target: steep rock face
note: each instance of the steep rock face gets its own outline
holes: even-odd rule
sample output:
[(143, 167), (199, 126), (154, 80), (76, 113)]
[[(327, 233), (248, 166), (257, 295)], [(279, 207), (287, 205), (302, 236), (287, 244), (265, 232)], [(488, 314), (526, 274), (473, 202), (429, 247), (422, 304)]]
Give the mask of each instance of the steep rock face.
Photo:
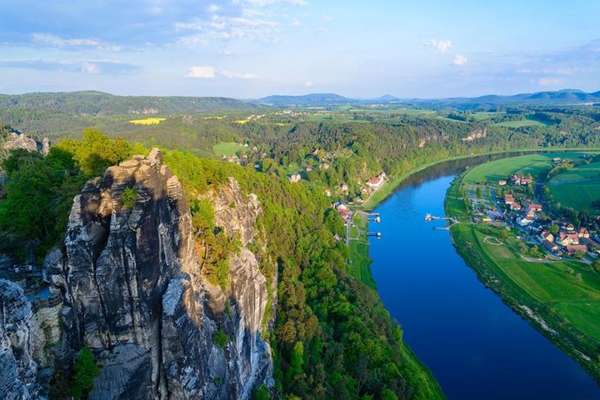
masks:
[(5, 280), (0, 280), (0, 336), (0, 399), (28, 399), (36, 397), (37, 389), (35, 382), (37, 370), (37, 364), (33, 361), (32, 316), (31, 304), (27, 300), (22, 289), (16, 283)]
[[(254, 384), (270, 376), (272, 372), (271, 358), (264, 356), (270, 354), (269, 345), (261, 338), (260, 333), (267, 308), (269, 294), (266, 279), (260, 271), (259, 264), (255, 256), (247, 247), (259, 233), (255, 226), (257, 217), (262, 213), (257, 196), (253, 194), (244, 196), (238, 182), (230, 177), (227, 182), (216, 193), (212, 192), (207, 195), (213, 205), (215, 214), (215, 225), (221, 228), (231, 237), (237, 237), (242, 243), (243, 247), (240, 252), (231, 257), (229, 277), (230, 285), (226, 293), (218, 286), (206, 284), (210, 310), (214, 313), (222, 312), (227, 301), (231, 306), (230, 314), (224, 316), (233, 329), (229, 331), (233, 339), (228, 348), (237, 375), (251, 377), (245, 382), (240, 382), (236, 390), (242, 398), (249, 396)], [(273, 295), (276, 288), (272, 288)]]
[[(62, 294), (65, 304), (61, 311), (62, 324), (67, 335), (67, 345), (74, 352), (87, 345), (97, 354), (102, 368), (90, 395), (90, 399), (144, 398), (247, 398), (255, 384), (261, 384), (270, 373), (270, 352), (260, 337), (260, 324), (266, 307), (266, 285), (253, 255), (232, 260), (231, 277), (232, 293), (220, 293), (223, 299), (230, 297), (235, 312), (231, 315), (211, 309), (207, 298), (214, 288), (203, 279), (195, 252), (190, 212), (180, 182), (162, 162), (162, 154), (155, 148), (147, 158), (139, 156), (108, 169), (104, 177), (88, 182), (80, 195), (75, 198), (69, 221), (65, 257), (54, 264), (50, 273), (53, 284)], [(233, 227), (251, 240), (256, 215)], [(213, 336), (222, 327), (233, 340), (223, 349), (213, 343)], [(239, 192), (234, 195), (241, 208), (260, 208), (257, 201), (249, 205), (236, 187)], [(124, 191), (135, 194), (135, 202), (122, 201)]]

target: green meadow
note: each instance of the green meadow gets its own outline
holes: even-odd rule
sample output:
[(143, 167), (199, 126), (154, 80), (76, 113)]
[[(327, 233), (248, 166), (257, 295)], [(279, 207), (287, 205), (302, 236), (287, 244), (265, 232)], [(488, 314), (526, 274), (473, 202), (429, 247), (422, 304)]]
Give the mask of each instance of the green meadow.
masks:
[(236, 152), (240, 152), (244, 153), (244, 152), (248, 151), (248, 148), (241, 146), (237, 143), (229, 142), (222, 142), (213, 146), (213, 151), (218, 157), (225, 156), (232, 156), (236, 154)]

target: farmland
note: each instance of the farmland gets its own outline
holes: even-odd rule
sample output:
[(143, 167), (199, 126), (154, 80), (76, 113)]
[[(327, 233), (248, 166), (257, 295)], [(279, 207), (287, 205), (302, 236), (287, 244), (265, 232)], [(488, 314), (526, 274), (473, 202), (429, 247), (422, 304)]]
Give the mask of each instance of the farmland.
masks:
[(130, 120), (129, 122), (135, 125), (156, 125), (166, 120), (166, 118), (158, 118), (154, 117), (156, 118), (148, 118), (142, 119)]
[(503, 159), (487, 163), (476, 167), (470, 170), (463, 178), (464, 183), (473, 184), (480, 182), (496, 182), (501, 179), (505, 179), (514, 173), (530, 174), (535, 177), (549, 170), (553, 166), (553, 157), (568, 157), (575, 158), (580, 156), (585, 153), (573, 152), (567, 152), (565, 153), (532, 154), (511, 158)]
[(594, 207), (592, 203), (600, 199), (600, 162), (596, 162), (589, 164), (581, 165), (563, 172), (551, 179), (548, 185), (555, 202), (565, 206), (580, 210), (586, 210), (591, 213), (598, 214), (598, 209)]

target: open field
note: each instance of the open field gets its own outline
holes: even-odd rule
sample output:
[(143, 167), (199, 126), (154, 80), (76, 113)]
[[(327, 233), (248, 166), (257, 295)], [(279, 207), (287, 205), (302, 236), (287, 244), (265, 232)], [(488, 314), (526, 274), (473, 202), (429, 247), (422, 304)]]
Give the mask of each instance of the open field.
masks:
[(144, 118), (146, 119), (142, 119), (130, 120), (129, 122), (136, 125), (156, 125), (166, 120), (166, 118)]
[(369, 256), (369, 243), (365, 233), (367, 232), (368, 228), (367, 218), (362, 218), (360, 213), (355, 213), (353, 217), (353, 223), (358, 226), (358, 230), (355, 226), (351, 227), (350, 234), (350, 239), (358, 239), (356, 240), (350, 240), (349, 245), (350, 254), (349, 261), (348, 270), (351, 276), (362, 282), (371, 288), (376, 289), (376, 285), (371, 273), (370, 268), (371, 260)]
[(576, 152), (555, 152), (557, 153), (538, 154), (534, 154), (498, 160), (474, 167), (464, 176), (463, 181), (468, 184), (474, 184), (480, 182), (496, 182), (501, 179), (507, 179), (511, 175), (516, 173), (531, 174), (534, 178), (552, 167), (553, 163), (552, 159), (555, 157), (565, 157), (576, 158), (586, 153)]
[(249, 150), (248, 148), (241, 146), (237, 143), (229, 142), (222, 142), (213, 146), (213, 152), (218, 156), (231, 156), (235, 155), (238, 151), (243, 153)]
[[(479, 279), (502, 297), (504, 301), (556, 344), (598, 377), (600, 373), (600, 366), (595, 362), (589, 362), (582, 354), (595, 360), (600, 340), (600, 274), (594, 271), (588, 264), (573, 260), (552, 261), (539, 259), (533, 260), (524, 258), (517, 249), (516, 231), (507, 232), (505, 227), (496, 227), (491, 225), (467, 223), (468, 211), (460, 187), (466, 179), (495, 181), (497, 169), (509, 173), (523, 168), (528, 160), (538, 169), (546, 157), (550, 160), (557, 154), (524, 156), (491, 162), (472, 169), (454, 182), (447, 194), (445, 207), (447, 216), (461, 217), (462, 223), (452, 226), (451, 233), (456, 249), (470, 267), (474, 269)], [(524, 307), (532, 311), (534, 317), (523, 312)]]
[(598, 213), (598, 209), (592, 206), (592, 202), (600, 200), (600, 179), (595, 179), (582, 182), (577, 182), (558, 184), (550, 184), (549, 187), (555, 202), (560, 204), (565, 207), (569, 207), (578, 210), (582, 210), (584, 209), (591, 213), (596, 214)]
[(565, 171), (554, 177), (550, 180), (548, 186), (555, 201), (566, 207), (571, 207), (578, 210), (586, 209), (589, 213), (597, 213), (599, 209), (595, 209), (591, 203), (600, 199), (600, 162), (594, 163), (581, 165)]
[(538, 120), (531, 117), (528, 117), (522, 120), (501, 122), (494, 125), (499, 126), (513, 128), (517, 128), (529, 126), (538, 126), (545, 127), (550, 125), (550, 124)]

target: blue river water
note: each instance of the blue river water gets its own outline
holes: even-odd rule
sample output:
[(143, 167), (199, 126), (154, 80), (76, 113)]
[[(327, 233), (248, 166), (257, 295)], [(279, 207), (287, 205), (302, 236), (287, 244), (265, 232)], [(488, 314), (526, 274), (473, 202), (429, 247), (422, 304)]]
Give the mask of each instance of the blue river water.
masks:
[(431, 229), (435, 226), (444, 226), (443, 221), (425, 222), (424, 217), (427, 212), (437, 216), (444, 215), (443, 205), (445, 194), (456, 172), (452, 168), (423, 174), (393, 194), (374, 211), (381, 213), (381, 224), (371, 224), (370, 230), (382, 232), (382, 239), (371, 238), (370, 255), (373, 260), (371, 268), (381, 299), (393, 318), (400, 323), (404, 331), (404, 339), (424, 364), (428, 366), (440, 384), (448, 399), (466, 400), (471, 399), (566, 399), (571, 400), (600, 399), (600, 389), (593, 380), (578, 364), (563, 353), (504, 304), (501, 299), (483, 285), (455, 251), (448, 231)]

